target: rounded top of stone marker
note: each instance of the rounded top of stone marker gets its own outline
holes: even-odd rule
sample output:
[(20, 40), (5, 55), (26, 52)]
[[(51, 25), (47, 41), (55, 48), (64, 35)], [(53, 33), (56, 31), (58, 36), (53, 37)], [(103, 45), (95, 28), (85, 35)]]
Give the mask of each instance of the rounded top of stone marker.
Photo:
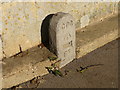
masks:
[[(68, 24), (68, 23), (71, 23), (71, 25), (74, 25), (74, 19), (73, 16), (68, 13), (64, 13), (64, 12), (58, 12), (54, 14), (53, 17), (51, 18), (50, 25), (52, 27), (52, 29), (56, 30), (55, 28), (56, 28), (62, 25), (62, 24)], [(57, 30), (58, 30), (58, 29)]]
[(64, 17), (71, 17), (68, 19), (73, 19), (73, 16), (68, 13), (60, 12), (58, 12), (54, 14), (53, 17), (53, 18), (56, 17), (60, 19)]

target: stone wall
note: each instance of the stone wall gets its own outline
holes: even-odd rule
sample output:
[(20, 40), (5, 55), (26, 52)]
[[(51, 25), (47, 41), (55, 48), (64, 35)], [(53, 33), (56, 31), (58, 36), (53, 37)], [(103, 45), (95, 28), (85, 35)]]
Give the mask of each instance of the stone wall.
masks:
[(2, 32), (2, 8), (0, 6), (0, 60), (2, 60), (2, 56), (3, 58), (2, 53), (3, 53), (2, 50), (2, 38), (1, 40)]
[(1, 61), (3, 56), (2, 55), (2, 42), (0, 38), (0, 59)]
[[(75, 24), (76, 28), (83, 27), (87, 25), (88, 25), (96, 20), (108, 15), (112, 13), (117, 13), (117, 8), (118, 10), (117, 3), (113, 2), (106, 3), (96, 2), (87, 2), (89, 3), (81, 2), (58, 2), (9, 2), (11, 3), (5, 2), (7, 3), (0, 3), (0, 5), (2, 8), (2, 44), (0, 39), (0, 58), (2, 58), (2, 53), (4, 50), (4, 56), (7, 57), (14, 55), (20, 51), (20, 47), (21, 47), (23, 51), (37, 45), (41, 43), (41, 34), (40, 29), (41, 31), (41, 26), (42, 22), (47, 15), (52, 14), (58, 12), (64, 12), (69, 13), (73, 16), (75, 20)], [(1, 50), (2, 48), (3, 50), (3, 51)]]

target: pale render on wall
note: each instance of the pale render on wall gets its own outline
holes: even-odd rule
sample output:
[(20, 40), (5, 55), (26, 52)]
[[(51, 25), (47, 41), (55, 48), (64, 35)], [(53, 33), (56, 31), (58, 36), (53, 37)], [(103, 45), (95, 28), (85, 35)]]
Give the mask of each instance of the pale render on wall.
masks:
[[(3, 22), (2, 29), (2, 42), (4, 54), (5, 57), (9, 57), (16, 54), (16, 53), (20, 52), (19, 47), (20, 45), (23, 51), (24, 51), (41, 43), (41, 26), (42, 22), (47, 15), (52, 14), (58, 12), (63, 12), (71, 14), (74, 18), (75, 20), (75, 24), (76, 28), (79, 28), (81, 25), (84, 26), (84, 23), (87, 25), (88, 25), (93, 22), (94, 22), (95, 19), (100, 19), (100, 18), (110, 14), (113, 13), (117, 12), (118, 7), (117, 4), (118, 3), (111, 3), (113, 2), (106, 3), (94, 2), (90, 3), (80, 2), (81, 3), (75, 2), (70, 3), (68, 2), (8, 2), (4, 3), (0, 3), (0, 4), (2, 8), (2, 24)], [(87, 15), (89, 16), (89, 22), (85, 22), (81, 22), (83, 16), (84, 16)]]

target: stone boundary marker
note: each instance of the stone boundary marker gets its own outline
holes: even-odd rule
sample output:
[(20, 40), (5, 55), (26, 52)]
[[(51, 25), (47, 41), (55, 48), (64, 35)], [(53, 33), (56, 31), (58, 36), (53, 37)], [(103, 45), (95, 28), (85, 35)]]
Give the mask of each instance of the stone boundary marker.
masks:
[[(24, 57), (18, 56), (14, 58), (7, 58), (3, 64), (2, 65), (2, 88), (9, 88), (13, 86), (15, 86), (22, 83), (27, 81), (33, 79), (34, 77), (41, 76), (48, 74), (48, 71), (44, 68), (51, 66), (51, 62), (48, 58), (48, 56), (54, 56), (46, 47), (40, 48), (37, 47), (30, 49), (28, 54), (24, 54), (26, 55)], [(76, 33), (76, 57), (77, 59), (84, 56), (85, 55), (98, 48), (99, 48), (104, 45), (120, 37), (118, 30), (120, 27), (118, 24), (118, 15), (114, 15), (107, 18), (102, 21), (97, 22), (96, 24), (90, 25), (85, 28), (77, 30)], [(61, 47), (63, 41), (61, 41)], [(56, 63), (56, 60), (55, 61)], [(64, 61), (63, 62), (64, 64)]]
[(61, 60), (60, 67), (62, 67), (69, 63), (70, 62), (74, 59), (76, 55), (75, 54), (75, 29), (74, 19), (70, 14), (61, 12), (57, 12), (59, 13), (54, 14), (52, 18), (51, 18), (49, 30), (49, 36), (50, 40), (49, 43), (50, 47), (50, 51), (51, 51), (57, 55), (59, 57), (57, 58)]

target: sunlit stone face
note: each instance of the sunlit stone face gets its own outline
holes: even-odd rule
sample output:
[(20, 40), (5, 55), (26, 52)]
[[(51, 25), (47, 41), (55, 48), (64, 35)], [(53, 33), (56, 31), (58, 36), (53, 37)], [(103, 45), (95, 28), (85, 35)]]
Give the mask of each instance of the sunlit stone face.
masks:
[(52, 17), (50, 24), (50, 43), (51, 51), (53, 51), (58, 57), (58, 58), (62, 60), (61, 65), (60, 63), (60, 67), (62, 67), (71, 61), (75, 58), (75, 26), (73, 17), (69, 14), (60, 12), (56, 14)]

